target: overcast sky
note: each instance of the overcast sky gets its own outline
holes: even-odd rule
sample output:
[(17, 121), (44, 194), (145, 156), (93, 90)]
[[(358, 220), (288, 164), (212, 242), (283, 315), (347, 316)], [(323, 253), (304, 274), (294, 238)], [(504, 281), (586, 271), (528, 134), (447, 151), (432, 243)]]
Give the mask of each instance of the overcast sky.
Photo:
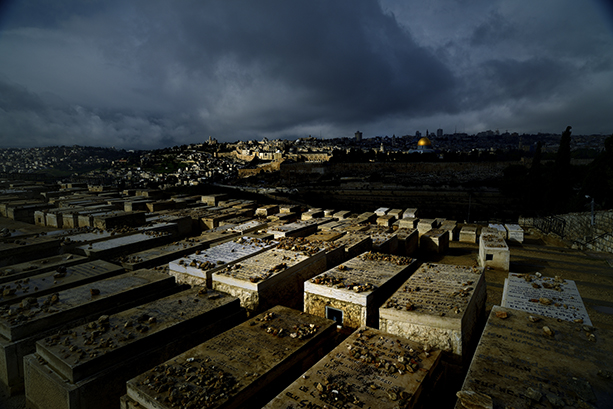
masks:
[(399, 0), (271, 1), (39, 0), (0, 1), (0, 147), (25, 147), (73, 144), (147, 149), (206, 141), (211, 136), (225, 142), (248, 139), (305, 137), (351, 137), (359, 129), (365, 136), (414, 134), (418, 130), (476, 133), (487, 129), (522, 133), (561, 132), (570, 124), (574, 134), (613, 133), (613, 14), (608, 0), (467, 0), (413, 1)]

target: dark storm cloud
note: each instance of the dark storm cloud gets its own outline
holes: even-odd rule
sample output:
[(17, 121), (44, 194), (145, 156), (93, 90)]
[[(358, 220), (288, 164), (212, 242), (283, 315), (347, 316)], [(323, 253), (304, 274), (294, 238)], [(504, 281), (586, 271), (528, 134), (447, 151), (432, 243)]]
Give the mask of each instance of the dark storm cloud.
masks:
[[(283, 1), (234, 1), (214, 2), (190, 1), (22, 1), (3, 6), (0, 19), (0, 81), (11, 90), (2, 100), (0, 146), (22, 143), (72, 143), (151, 147), (162, 144), (200, 142), (210, 135), (227, 142), (246, 138), (298, 136), (322, 133), (329, 137), (350, 135), (358, 128), (368, 134), (405, 134), (418, 129), (452, 128), (459, 123), (467, 133), (504, 127), (521, 132), (564, 129), (557, 119), (572, 114), (575, 132), (605, 131), (612, 125), (608, 115), (593, 115), (608, 106), (613, 85), (613, 40), (592, 2), (579, 3), (572, 0), (514, 1), (469, 0), (453, 2), (412, 2), (385, 0), (287, 2)], [(575, 127), (575, 123), (587, 124), (585, 130)]]

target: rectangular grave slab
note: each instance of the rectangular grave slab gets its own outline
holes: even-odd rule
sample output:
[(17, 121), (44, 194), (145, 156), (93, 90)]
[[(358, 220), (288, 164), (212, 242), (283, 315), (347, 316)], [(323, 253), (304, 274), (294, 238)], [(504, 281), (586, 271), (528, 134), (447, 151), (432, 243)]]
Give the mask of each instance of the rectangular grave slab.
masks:
[(357, 233), (346, 233), (341, 237), (334, 242), (339, 246), (344, 246), (345, 250), (345, 255), (343, 261), (351, 259), (365, 252), (372, 250), (372, 241), (371, 237), (365, 234)]
[(240, 224), (230, 229), (233, 232), (239, 233), (243, 235), (263, 229), (269, 226), (267, 223), (256, 220), (252, 220), (245, 223)]
[(212, 288), (238, 297), (250, 316), (257, 314), (276, 305), (281, 305), (302, 310), (303, 294), (303, 282), (326, 270), (326, 250), (323, 244), (307, 242), (305, 239), (282, 239), (276, 247), (244, 260), (213, 274), (212, 281)]
[(375, 210), (375, 214), (380, 217), (383, 216), (384, 216), (389, 212), (390, 208), (382, 207)]
[(459, 236), (459, 241), (461, 242), (472, 243), (476, 243), (477, 241), (477, 227), (475, 226), (463, 226), (460, 231)]
[(593, 325), (574, 281), (561, 279), (560, 277), (539, 277), (535, 275), (510, 273), (504, 284), (501, 306), (520, 310), (544, 316)]
[(417, 228), (419, 232), (420, 237), (424, 234), (433, 229), (437, 228), (438, 226), (435, 219), (419, 219), (418, 223), (417, 224)]
[[(128, 380), (222, 332), (237, 324), (245, 315), (235, 298), (201, 289), (191, 289), (121, 312), (75, 328), (56, 338), (50, 337), (37, 343), (37, 353), (28, 356), (24, 359), (27, 404), (33, 408), (99, 408), (118, 407), (121, 394), (125, 394), (125, 385)], [(66, 352), (63, 343), (66, 336), (75, 350)]]
[(263, 408), (270, 409), (285, 409), (289, 407), (318, 408), (375, 408), (392, 407), (413, 408), (419, 405), (422, 397), (433, 384), (441, 370), (439, 365), (440, 351), (424, 352), (422, 346), (413, 341), (370, 328), (362, 328), (354, 333), (271, 401)]
[(396, 220), (398, 220), (402, 219), (403, 211), (402, 209), (392, 209), (388, 211), (387, 215), (394, 216)]
[(507, 231), (504, 225), (495, 223), (490, 223), (488, 227), (496, 230), (502, 239), (507, 239)]
[(535, 316), (527, 312), (494, 306), (487, 322), (460, 392), (456, 409), (464, 408), (461, 401), (470, 401), (470, 396), (479, 396), (496, 408), (512, 407), (517, 408), (531, 407), (554, 408), (613, 408), (613, 389), (611, 385), (611, 369), (613, 365), (613, 332), (607, 330), (548, 317)]
[(41, 237), (14, 238), (0, 243), (0, 267), (25, 262), (29, 260), (47, 257), (54, 255), (59, 254), (61, 239), (56, 237), (39, 236)]
[(310, 209), (306, 212), (301, 214), (301, 220), (309, 220), (317, 218), (321, 218), (324, 217), (324, 213), (323, 209), (319, 208), (312, 208), (314, 209)]
[(74, 265), (83, 263), (87, 261), (86, 257), (70, 254), (62, 254), (45, 258), (33, 260), (0, 268), (0, 285), (5, 282), (19, 280), (49, 271), (54, 271), (62, 266), (67, 267)]
[(57, 292), (52, 295), (29, 298), (0, 311), (0, 380), (5, 389), (11, 394), (23, 389), (24, 374), (22, 360), (25, 355), (35, 352), (35, 344), (37, 340), (55, 334), (59, 331), (98, 317), (103, 314), (117, 311), (168, 293), (174, 286), (174, 279), (165, 274), (147, 270), (131, 272), (92, 283)]
[(486, 296), (485, 276), (482, 268), (462, 266), (426, 263), (419, 268), (385, 303), (380, 309), (379, 327), (383, 331), (405, 337), (446, 352), (450, 362), (456, 364), (468, 364), (475, 341), (476, 342), (478, 323), (483, 320)]
[(284, 237), (304, 237), (316, 233), (318, 224), (317, 220), (303, 220), (271, 228), (268, 231), (273, 234), (276, 239)]
[(282, 213), (282, 212), (267, 217), (267, 221), (268, 220), (272, 222), (281, 222), (292, 223), (298, 220), (298, 214), (296, 213)]
[(373, 246), (373, 251), (384, 253), (392, 254), (396, 254), (398, 249), (398, 238), (396, 232), (391, 232), (386, 229), (381, 229), (379, 230), (371, 228), (368, 232), (372, 240)]
[(284, 205), (280, 205), (279, 208), (279, 212), (282, 213), (297, 213), (301, 211), (301, 207), (298, 205), (291, 205), (288, 204)]
[(357, 224), (366, 224), (371, 223), (376, 221), (377, 216), (375, 213), (371, 212), (365, 212), (359, 215), (358, 215), (354, 222)]
[(395, 232), (398, 239), (398, 254), (412, 256), (417, 250), (419, 237), (417, 229), (411, 228), (400, 228)]
[(507, 230), (507, 238), (509, 242), (523, 243), (524, 239), (524, 230), (517, 224), (506, 224), (505, 227)]
[[(191, 370), (199, 376), (178, 380), (172, 387), (181, 389), (181, 384), (195, 390), (193, 399), (209, 397), (208, 408), (260, 408), (287, 386), (302, 373), (321, 358), (323, 354), (333, 347), (335, 328), (333, 321), (328, 320), (306, 314), (281, 306), (277, 306), (253, 319), (227, 331), (208, 341), (168, 361), (162, 366), (146, 372), (127, 382), (127, 396), (123, 400), (124, 407), (136, 407), (150, 409), (164, 409), (172, 407), (172, 403), (166, 400), (167, 392), (158, 392), (150, 380), (159, 375), (160, 371)], [(220, 381), (208, 391), (198, 385), (200, 375), (208, 379), (217, 377)], [(189, 402), (183, 394), (174, 394), (181, 405), (188, 406)], [(225, 388), (224, 394), (217, 390)]]
[(342, 210), (333, 214), (333, 217), (338, 219), (339, 220), (343, 220), (347, 218), (348, 218), (351, 213), (351, 212), (346, 210)]
[(112, 260), (120, 264), (127, 270), (133, 271), (143, 268), (147, 268), (164, 265), (184, 255), (191, 254), (209, 247), (209, 243), (205, 242), (200, 242), (198, 238), (185, 239), (162, 246), (149, 249)]
[(378, 327), (379, 317), (379, 308), (386, 299), (407, 279), (417, 266), (415, 260), (407, 257), (394, 256), (375, 252), (368, 252), (356, 257), (309, 280), (304, 283), (304, 311), (311, 314), (333, 319), (340, 325), (354, 329), (363, 326)]
[(266, 205), (256, 209), (255, 214), (255, 216), (263, 216), (265, 217), (274, 214), (279, 213), (279, 206), (277, 205)]
[(479, 238), (479, 260), (480, 266), (498, 269), (504, 271), (509, 271), (510, 261), (510, 253), (509, 248), (504, 239), (502, 239), (498, 233), (482, 233)]
[(141, 233), (137, 233), (126, 236), (114, 238), (108, 240), (77, 247), (73, 250), (77, 254), (86, 256), (92, 259), (107, 259), (116, 258), (118, 255), (141, 251), (141, 250), (165, 244), (173, 240), (174, 235), (168, 232), (162, 231), (152, 231)]
[(453, 220), (446, 220), (441, 224), (440, 229), (445, 230), (449, 232), (449, 241), (457, 241), (458, 239), (459, 229), (457, 225), (457, 222)]
[(411, 218), (404, 218), (399, 220), (399, 228), (415, 229), (416, 228), (419, 221), (419, 219)]
[(419, 240), (420, 244), (420, 249), (427, 253), (442, 254), (446, 254), (449, 248), (449, 233), (447, 230), (439, 229), (432, 229), (421, 236)]
[(395, 216), (388, 215), (384, 215), (377, 218), (376, 221), (377, 225), (386, 227), (390, 227), (395, 221), (396, 220)]
[(418, 209), (416, 208), (407, 208), (403, 213), (402, 218), (417, 218), (418, 216)]
[(0, 306), (18, 303), (28, 297), (38, 297), (80, 285), (88, 283), (120, 274), (124, 272), (123, 268), (115, 264), (100, 260), (90, 262), (66, 267), (65, 270), (47, 272), (23, 279), (6, 282), (0, 285), (2, 289), (2, 295), (0, 299)]
[(246, 236), (239, 238), (202, 251), (198, 254), (191, 254), (187, 256), (173, 261), (169, 263), (169, 274), (174, 276), (179, 283), (212, 287), (212, 274), (225, 268), (228, 266), (265, 251), (275, 246), (278, 243), (267, 240), (256, 239)]

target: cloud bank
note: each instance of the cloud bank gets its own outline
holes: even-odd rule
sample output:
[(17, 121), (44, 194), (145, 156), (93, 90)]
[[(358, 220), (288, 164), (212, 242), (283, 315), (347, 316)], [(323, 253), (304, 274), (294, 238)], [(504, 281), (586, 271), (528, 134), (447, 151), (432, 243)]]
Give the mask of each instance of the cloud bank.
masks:
[(218, 2), (114, 1), (9, 2), (0, 12), (0, 129), (0, 147), (70, 144), (149, 148), (204, 141), (210, 135), (222, 141), (314, 135), (328, 137), (350, 136), (359, 128), (365, 135), (406, 134), (442, 127), (446, 131), (477, 132), (488, 128), (524, 132), (560, 132), (570, 123), (576, 133), (612, 133), (613, 41), (608, 19), (597, 1), (579, 4), (571, 0), (547, 1), (539, 3), (468, 0), (454, 2), (352, 1), (325, 2), (239, 1)]

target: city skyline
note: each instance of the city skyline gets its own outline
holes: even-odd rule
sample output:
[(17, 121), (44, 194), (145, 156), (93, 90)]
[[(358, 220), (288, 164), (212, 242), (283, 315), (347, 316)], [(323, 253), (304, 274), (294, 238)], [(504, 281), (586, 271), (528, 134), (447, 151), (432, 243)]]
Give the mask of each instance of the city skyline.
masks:
[(570, 124), (577, 135), (613, 133), (613, 106), (613, 17), (607, 2), (595, 0), (579, 4), (572, 1), (540, 2), (464, 1), (451, 4), (440, 2), (414, 4), (391, 0), (330, 3), (241, 2), (204, 3), (68, 1), (45, 3), (14, 1), (0, 7), (0, 148), (60, 145), (80, 145), (146, 149), (201, 142), (210, 135), (222, 142), (314, 136), (328, 138), (351, 137), (358, 128), (366, 135), (407, 135), (419, 130), (477, 133), (487, 129), (523, 133), (560, 133)]

